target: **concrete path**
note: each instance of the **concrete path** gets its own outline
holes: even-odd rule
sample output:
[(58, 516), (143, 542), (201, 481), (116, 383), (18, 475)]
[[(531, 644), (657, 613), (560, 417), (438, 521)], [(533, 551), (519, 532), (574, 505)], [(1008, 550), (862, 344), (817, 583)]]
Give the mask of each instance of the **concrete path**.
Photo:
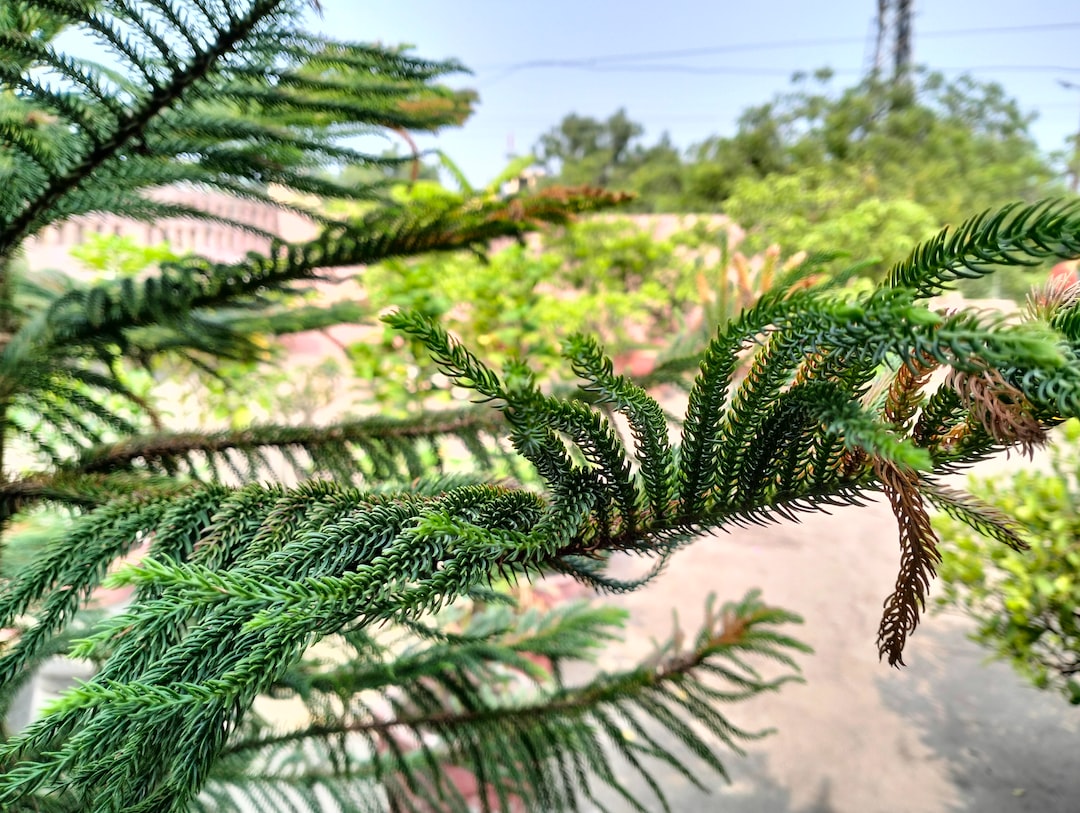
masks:
[[(816, 650), (801, 660), (807, 682), (730, 709), (733, 722), (755, 729), (775, 727), (779, 733), (750, 746), (747, 758), (731, 756), (726, 760), (734, 782), (704, 796), (673, 771), (663, 772), (674, 810), (743, 813), (1074, 813), (1080, 812), (1080, 711), (1056, 695), (1028, 689), (1005, 664), (984, 665), (984, 653), (965, 638), (966, 620), (956, 615), (928, 616), (908, 644), (903, 671), (879, 663), (874, 641), (884, 597), (892, 590), (899, 554), (894, 521), (886, 505), (876, 504), (863, 508), (837, 509), (835, 515), (808, 514), (802, 524), (785, 524), (702, 539), (676, 557), (661, 579), (639, 592), (611, 600), (632, 613), (625, 646), (605, 655), (604, 668), (627, 664), (651, 651), (650, 638), (663, 638), (671, 631), (671, 607), (678, 607), (684, 630), (695, 628), (710, 590), (723, 599), (740, 598), (750, 587), (761, 587), (765, 601), (803, 614), (806, 623), (796, 634)], [(613, 797), (609, 807), (617, 812), (626, 806)], [(627, 575), (634, 569), (629, 561), (618, 565)]]

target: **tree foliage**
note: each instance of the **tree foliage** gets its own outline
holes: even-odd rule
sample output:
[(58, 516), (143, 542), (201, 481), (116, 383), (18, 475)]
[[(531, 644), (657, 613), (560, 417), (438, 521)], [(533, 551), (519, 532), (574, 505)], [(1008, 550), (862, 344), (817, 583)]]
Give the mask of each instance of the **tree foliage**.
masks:
[[(637, 137), (615, 162), (605, 142), (614, 139), (616, 116), (605, 122), (574, 115), (540, 141), (538, 156), (557, 155), (562, 164), (548, 163), (556, 181), (575, 178), (638, 194), (634, 206), (644, 211), (723, 212), (749, 231), (746, 251), (753, 254), (776, 242), (786, 252), (847, 249), (856, 258), (878, 257), (878, 275), (939, 228), (960, 223), (970, 214), (1018, 200), (1029, 202), (1060, 192), (1051, 163), (1040, 152), (1028, 128), (1032, 119), (1000, 86), (963, 76), (952, 81), (927, 70), (916, 75), (914, 84), (893, 85), (871, 75), (850, 88), (835, 88), (831, 71), (796, 76), (790, 90), (741, 114), (735, 134), (711, 136), (682, 154), (664, 138), (650, 148), (640, 142), (641, 127), (617, 114), (620, 131)], [(965, 290), (981, 295), (995, 292), (1021, 298), (1032, 280), (1000, 282), (996, 279), (965, 284)]]
[[(0, 590), (0, 626), (12, 631), (0, 655), (0, 700), (6, 701), (42, 659), (58, 651), (93, 662), (97, 672), (0, 745), (0, 806), (11, 811), (333, 810), (466, 810), (455, 768), (474, 777), (483, 809), (580, 810), (606, 785), (637, 811), (666, 807), (657, 764), (704, 786), (725, 768), (709, 737), (735, 749), (756, 735), (731, 724), (722, 705), (775, 689), (794, 677), (799, 644), (784, 629), (797, 618), (749, 597), (708, 609), (699, 631), (674, 635), (646, 662), (573, 685), (563, 681), (563, 662), (588, 657), (621, 621), (603, 608), (567, 606), (545, 614), (506, 612), (505, 584), (559, 572), (604, 592), (639, 589), (683, 546), (705, 533), (886, 495), (898, 519), (901, 553), (896, 591), (887, 599), (877, 644), (882, 657), (899, 665), (939, 558), (925, 507), (933, 501), (1010, 541), (1010, 527), (937, 485), (937, 476), (1003, 449), (1033, 447), (1048, 427), (1080, 412), (1077, 298), (1048, 299), (1029, 322), (1011, 325), (973, 312), (935, 313), (923, 301), (962, 278), (1050, 257), (1080, 256), (1080, 210), (1071, 204), (1020, 205), (973, 219), (917, 248), (873, 289), (840, 297), (815, 275), (815, 261), (791, 269), (751, 307), (721, 326), (701, 354), (677, 439), (658, 400), (615, 369), (594, 337), (569, 337), (562, 354), (584, 394), (553, 394), (541, 387), (526, 360), (510, 359), (497, 371), (425, 313), (395, 310), (385, 323), (423, 345), (449, 381), (487, 403), (458, 413), (370, 419), (320, 427), (273, 425), (216, 433), (159, 431), (153, 405), (130, 385), (126, 365), (169, 353), (203, 365), (258, 354), (253, 330), (270, 334), (328, 323), (325, 308), (285, 309), (290, 293), (333, 270), (436, 250), (469, 249), (620, 200), (620, 195), (558, 187), (519, 197), (444, 194), (395, 201), (316, 172), (333, 161), (378, 162), (333, 140), (362, 126), (434, 127), (460, 118), (462, 96), (436, 84), (454, 65), (422, 61), (397, 50), (322, 40), (297, 27), (302, 6), (281, 0), (178, 7), (168, 0), (90, 4), (53, 0), (47, 20), (80, 28), (118, 52), (124, 71), (108, 71), (65, 56), (45, 26), (0, 28), (4, 116), (0, 121), (0, 392), (5, 446), (20, 441), (36, 456), (23, 471), (4, 459), (0, 498), (4, 522), (29, 507), (67, 512)], [(14, 275), (14, 251), (48, 225), (93, 211), (140, 219), (209, 213), (175, 207), (145, 193), (181, 181), (274, 203), (267, 185), (373, 203), (351, 218), (311, 212), (325, 227), (310, 243), (268, 242), (268, 250), (229, 264), (192, 256), (162, 263), (157, 271), (52, 288), (32, 274)], [(101, 586), (132, 589), (130, 605), (84, 632), (80, 610)], [(308, 712), (298, 727), (283, 730), (255, 710), (260, 698), (300, 699)], [(606, 566), (620, 551), (651, 558), (654, 571), (635, 582), (615, 579)], [(512, 452), (538, 487), (499, 475), (491, 458)], [(473, 621), (453, 630), (437, 613), (464, 600), (475, 602)], [(647, 782), (656, 799), (635, 797), (620, 778), (625, 766)], [(465, 472), (443, 465), (451, 448), (473, 461)]]
[(541, 136), (534, 150), (538, 162), (561, 183), (581, 183), (603, 187), (633, 191), (638, 194), (638, 200), (631, 206), (646, 211), (666, 211), (681, 187), (681, 157), (665, 133), (654, 146), (646, 147), (639, 142), (645, 130), (642, 125), (630, 119), (624, 109), (620, 109), (603, 121), (574, 113), (565, 116), (559, 124)]
[[(512, 358), (526, 356), (541, 380), (571, 386), (559, 349), (561, 342), (571, 333), (584, 330), (601, 338), (609, 352), (623, 362), (638, 351), (665, 357), (687, 357), (704, 349), (716, 324), (728, 320), (774, 284), (786, 285), (801, 262), (799, 256), (782, 262), (776, 251), (749, 258), (733, 248), (729, 224), (722, 218), (684, 218), (668, 236), (660, 236), (650, 219), (595, 215), (536, 236), (527, 243), (507, 246), (486, 256), (454, 253), (395, 259), (364, 270), (365, 295), (372, 307), (398, 307), (437, 319), (463, 341), (481, 349), (496, 368)], [(399, 333), (387, 328), (377, 340), (353, 343), (348, 349), (358, 378), (369, 381), (384, 408), (418, 409), (434, 398), (451, 396), (443, 377), (420, 342), (403, 342)]]
[[(922, 72), (915, 87), (880, 82), (872, 76), (850, 88), (834, 92), (828, 70), (812, 76), (797, 76), (792, 91), (744, 113), (735, 136), (706, 141), (697, 148), (696, 159), (713, 172), (725, 172), (733, 181), (743, 177), (762, 179), (774, 174), (788, 174), (815, 167), (862, 172), (872, 180), (873, 192), (884, 198), (909, 199), (926, 207), (940, 223), (959, 223), (967, 214), (1017, 199), (1034, 200), (1044, 194), (1052, 174), (1027, 129), (1032, 119), (994, 83), (981, 83), (967, 76), (951, 81), (935, 73)], [(955, 179), (955, 183), (940, 184), (941, 177)]]

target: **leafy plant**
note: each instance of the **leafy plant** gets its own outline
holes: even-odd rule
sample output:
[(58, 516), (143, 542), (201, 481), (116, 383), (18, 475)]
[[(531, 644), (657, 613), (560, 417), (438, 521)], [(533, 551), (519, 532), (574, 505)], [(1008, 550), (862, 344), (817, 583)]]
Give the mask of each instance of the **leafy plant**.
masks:
[(139, 243), (132, 237), (106, 234), (90, 234), (84, 243), (72, 248), (71, 255), (96, 278), (127, 277), (134, 277), (158, 266), (163, 262), (174, 262), (182, 258), (165, 242), (152, 246), (145, 246)]
[[(1035, 320), (1014, 326), (973, 313), (934, 314), (922, 302), (958, 279), (1044, 258), (1080, 256), (1080, 211), (1066, 204), (1014, 207), (974, 219), (918, 248), (875, 289), (839, 298), (802, 265), (716, 334), (702, 353), (677, 444), (658, 402), (614, 369), (596, 340), (579, 334), (562, 351), (591, 399), (622, 415), (630, 434), (580, 397), (545, 394), (525, 361), (510, 359), (498, 374), (425, 313), (393, 312), (386, 323), (427, 348), (448, 380), (489, 405), (392, 421), (382, 416), (321, 427), (266, 425), (236, 431), (144, 432), (105, 400), (116, 395), (153, 414), (118, 372), (123, 362), (172, 353), (203, 365), (258, 356), (256, 336), (327, 324), (335, 310), (284, 307), (282, 297), (329, 270), (435, 250), (472, 248), (620, 200), (619, 196), (556, 188), (510, 199), (442, 193), (402, 202), (330, 181), (315, 168), (339, 160), (378, 163), (332, 140), (364, 126), (433, 127), (458, 120), (468, 99), (435, 84), (453, 65), (425, 62), (394, 50), (324, 41), (297, 28), (302, 6), (280, 0), (178, 7), (166, 0), (88, 4), (55, 0), (4, 11), (0, 56), (4, 112), (0, 119), (0, 396), (5, 441), (21, 436), (44, 456), (24, 472), (5, 459), (0, 494), (3, 521), (31, 505), (73, 515), (2, 585), (0, 624), (12, 633), (0, 656), (0, 698), (52, 651), (91, 659), (99, 670), (0, 746), (0, 805), (11, 811), (169, 811), (189, 808), (464, 810), (470, 802), (454, 776), (471, 775), (483, 808), (579, 809), (606, 785), (638, 811), (665, 804), (656, 763), (705, 785), (725, 768), (703, 731), (736, 748), (751, 735), (731, 725), (720, 705), (776, 689), (792, 676), (799, 645), (783, 629), (795, 618), (750, 596), (708, 611), (699, 633), (676, 636), (643, 664), (571, 686), (562, 680), (561, 662), (590, 655), (619, 621), (605, 610), (566, 606), (544, 616), (487, 614), (453, 632), (433, 616), (459, 598), (499, 605), (502, 583), (556, 572), (605, 591), (639, 589), (605, 571), (611, 553), (631, 552), (663, 562), (706, 530), (779, 519), (884, 492), (898, 517), (902, 553), (896, 590), (887, 600), (878, 643), (882, 656), (899, 665), (938, 559), (926, 503), (936, 502), (1010, 542), (1014, 534), (971, 498), (944, 491), (934, 477), (1002, 449), (1040, 443), (1045, 428), (1080, 412), (1080, 312), (1073, 297), (1047, 302)], [(143, 193), (182, 180), (273, 203), (268, 183), (307, 193), (373, 201), (354, 218), (331, 222), (308, 244), (268, 241), (267, 251), (230, 266), (187, 257), (149, 274), (52, 289), (13, 275), (12, 256), (28, 237), (59, 220), (98, 210), (143, 219), (189, 213)], [(79, 26), (119, 52), (126, 76), (78, 63), (58, 50), (53, 37), (67, 25)], [(69, 646), (82, 607), (100, 586), (132, 588), (130, 605)], [(306, 701), (308, 715), (284, 731), (252, 709), (275, 696)], [(493, 473), (508, 446), (534, 470), (538, 489)], [(631, 795), (620, 778), (620, 764), (646, 779), (658, 802)], [(473, 470), (450, 472), (441, 466), (450, 446), (466, 452)], [(60, 449), (15, 410), (23, 409), (67, 441)], [(688, 764), (656, 734), (656, 726), (694, 754)], [(534, 694), (506, 690), (523, 676), (542, 681)], [(931, 370), (952, 368), (944, 383), (924, 392)], [(780, 673), (757, 671), (757, 658), (776, 662)], [(109, 570), (145, 544), (137, 563)]]
[[(803, 265), (804, 254), (783, 261), (775, 247), (749, 258), (734, 248), (725, 220), (692, 217), (669, 224), (649, 218), (633, 220), (602, 215), (582, 218), (558, 230), (538, 235), (526, 245), (505, 246), (483, 257), (462, 253), (395, 260), (365, 269), (362, 282), (371, 305), (414, 311), (439, 321), (464, 342), (481, 350), (494, 367), (523, 356), (546, 386), (568, 384), (559, 348), (561, 340), (581, 329), (601, 337), (610, 353), (624, 363), (635, 350), (682, 361), (701, 353), (718, 325), (728, 322), (770, 288), (820, 278), (825, 270)], [(349, 351), (357, 377), (383, 407), (415, 410), (450, 392), (445, 378), (419, 341), (407, 341), (397, 332), (387, 328), (378, 341), (353, 343)], [(669, 236), (654, 233), (664, 225), (675, 226)], [(671, 374), (686, 373), (685, 366), (674, 364)], [(458, 400), (468, 396), (458, 388)]]
[(864, 269), (865, 275), (880, 277), (894, 264), (903, 258), (921, 241), (931, 236), (940, 225), (926, 208), (911, 200), (879, 197), (873, 190), (876, 182), (853, 168), (832, 169), (823, 167), (813, 167), (788, 174), (773, 174), (761, 179), (742, 178), (735, 183), (731, 195), (725, 203), (725, 213), (748, 230), (747, 250), (762, 249), (771, 242), (789, 251), (822, 252), (842, 245), (850, 256), (869, 259), (878, 254), (878, 262)]
[(973, 638), (998, 658), (1009, 661), (1017, 672), (1039, 688), (1061, 692), (1072, 704), (1080, 704), (1080, 482), (1079, 421), (1070, 420), (1050, 447), (1049, 470), (1031, 469), (995, 478), (979, 478), (973, 482), (971, 490), (1003, 514), (1016, 519), (1018, 533), (1030, 547), (1020, 551), (985, 538), (970, 527), (946, 515), (935, 517), (934, 524), (944, 543), (941, 575), (945, 590), (937, 605), (958, 608), (978, 623)]

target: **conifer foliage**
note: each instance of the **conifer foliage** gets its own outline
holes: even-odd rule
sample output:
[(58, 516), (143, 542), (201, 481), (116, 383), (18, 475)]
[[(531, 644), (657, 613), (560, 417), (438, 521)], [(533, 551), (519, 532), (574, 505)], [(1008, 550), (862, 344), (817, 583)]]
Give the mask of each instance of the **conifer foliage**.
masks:
[[(496, 372), (432, 321), (404, 312), (385, 317), (392, 327), (423, 342), (449, 378), (486, 404), (408, 421), (373, 419), (320, 428), (267, 426), (234, 433), (157, 432), (151, 406), (127, 387), (123, 364), (173, 352), (201, 363), (254, 352), (254, 342), (231, 318), (243, 307), (273, 319), (276, 299), (329, 270), (425, 251), (468, 248), (616, 201), (594, 191), (557, 189), (508, 201), (484, 195), (402, 206), (380, 200), (376, 189), (343, 188), (312, 173), (327, 162), (374, 162), (336, 139), (364, 127), (433, 128), (457, 121), (467, 100), (435, 83), (456, 65), (426, 62), (386, 48), (332, 42), (300, 32), (302, 5), (281, 1), (208, 2), (51, 0), (8, 4), (0, 13), (0, 411), (4, 445), (23, 443), (40, 465), (20, 473), (7, 461), (0, 482), (3, 521), (32, 505), (71, 511), (74, 521), (2, 584), (0, 626), (12, 632), (0, 654), (0, 698), (5, 700), (43, 658), (59, 651), (95, 662), (98, 672), (0, 745), (0, 807), (15, 811), (468, 810), (455, 769), (474, 777), (483, 809), (578, 810), (612, 791), (636, 811), (667, 807), (657, 765), (702, 786), (725, 770), (714, 743), (733, 748), (754, 735), (729, 722), (722, 705), (777, 688), (793, 677), (800, 645), (783, 631), (796, 617), (749, 597), (707, 609), (699, 631), (674, 637), (639, 666), (572, 685), (561, 678), (565, 662), (586, 658), (615, 634), (622, 618), (612, 610), (573, 603), (545, 613), (511, 611), (499, 585), (558, 571), (606, 592), (639, 589), (605, 570), (612, 553), (631, 552), (663, 562), (705, 531), (783, 519), (884, 493), (898, 518), (901, 554), (896, 590), (887, 600), (878, 643), (882, 656), (899, 665), (939, 559), (927, 508), (933, 504), (1007, 543), (1023, 546), (1009, 522), (973, 498), (940, 485), (938, 476), (1009, 447), (1031, 449), (1055, 423), (1080, 413), (1080, 307), (1076, 296), (1045, 296), (1026, 323), (1010, 324), (971, 312), (938, 313), (924, 301), (959, 278), (1051, 257), (1080, 257), (1080, 207), (1053, 202), (982, 215), (917, 249), (877, 290), (855, 297), (825, 286), (806, 264), (802, 284), (773, 290), (717, 334), (702, 352), (677, 440), (658, 401), (614, 369), (594, 338), (569, 338), (565, 363), (582, 380), (583, 396), (554, 396), (539, 387), (524, 359)], [(94, 211), (139, 219), (210, 214), (161, 202), (148, 192), (178, 182), (271, 202), (270, 185), (331, 197), (372, 199), (363, 218), (331, 223), (310, 244), (271, 243), (268, 252), (231, 265), (186, 258), (144, 278), (52, 289), (16, 272), (17, 249), (49, 224)], [(57, 51), (54, 36), (70, 27), (108, 46), (124, 70), (102, 68)], [(86, 631), (79, 609), (100, 585), (133, 587), (130, 606)], [(300, 698), (309, 711), (305, 724), (283, 731), (251, 709), (258, 698)], [(495, 454), (529, 463), (541, 487), (528, 488), (491, 474)], [(446, 437), (456, 438), (475, 463), (473, 474), (443, 474), (439, 458)], [(476, 611), (452, 630), (431, 615), (467, 597)], [(286, 461), (299, 484), (272, 483), (271, 453)], [(656, 795), (644, 800), (619, 778), (627, 764)], [(780, 674), (755, 670), (755, 657), (778, 662)], [(117, 561), (143, 547), (138, 563), (115, 569)], [(313, 325), (329, 316), (308, 308)]]

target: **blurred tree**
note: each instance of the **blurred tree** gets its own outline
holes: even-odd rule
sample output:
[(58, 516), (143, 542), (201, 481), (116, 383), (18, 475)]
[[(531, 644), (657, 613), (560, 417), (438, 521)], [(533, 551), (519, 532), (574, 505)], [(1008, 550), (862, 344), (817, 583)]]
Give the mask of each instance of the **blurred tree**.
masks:
[[(637, 193), (636, 211), (724, 212), (735, 215), (743, 225), (780, 241), (787, 252), (810, 247), (787, 242), (801, 222), (782, 223), (786, 211), (802, 212), (807, 222), (825, 224), (833, 210), (850, 215), (860, 203), (879, 210), (886, 220), (899, 211), (901, 223), (885, 230), (902, 232), (902, 238), (869, 250), (890, 258), (925, 235), (927, 229), (958, 222), (969, 213), (1017, 200), (1032, 201), (1062, 191), (1050, 159), (1041, 153), (1029, 129), (1033, 118), (998, 85), (963, 76), (952, 80), (930, 71), (915, 72), (911, 82), (894, 85), (869, 77), (849, 89), (836, 90), (830, 70), (795, 76), (791, 89), (741, 114), (735, 134), (711, 137), (681, 154), (666, 133), (653, 147), (642, 144), (644, 129), (621, 109), (605, 120), (572, 114), (543, 136), (535, 149), (539, 160), (559, 183), (586, 183)], [(774, 195), (783, 189), (782, 204), (763, 219), (753, 201)], [(833, 235), (823, 241), (836, 246)], [(943, 185), (945, 176), (956, 182)]]
[(749, 229), (742, 250), (752, 253), (777, 245), (790, 252), (800, 250), (814, 252), (839, 249), (846, 255), (877, 259), (865, 271), (877, 278), (890, 266), (904, 258), (918, 242), (932, 235), (939, 227), (938, 221), (926, 206), (904, 197), (883, 197), (876, 194), (878, 184), (872, 176), (853, 167), (831, 168), (818, 165), (790, 173), (774, 173), (760, 179), (746, 177), (736, 180), (724, 208), (730, 218)]
[[(687, 170), (687, 193), (682, 202), (683, 209), (701, 211), (725, 209), (739, 179), (762, 179), (772, 175), (795, 175), (814, 168), (834, 173), (833, 183), (845, 183), (854, 177), (866, 198), (907, 199), (927, 208), (938, 225), (960, 222), (966, 212), (993, 207), (1015, 199), (1032, 201), (1054, 191), (1054, 171), (1028, 130), (1032, 118), (996, 84), (980, 82), (966, 75), (951, 81), (934, 72), (919, 72), (914, 86), (893, 86), (870, 78), (837, 94), (831, 89), (832, 73), (819, 71), (812, 76), (796, 76), (793, 89), (762, 106), (751, 108), (742, 115), (735, 136), (710, 138), (692, 150)], [(941, 184), (943, 177), (955, 178), (957, 183)]]
[(645, 131), (642, 125), (628, 118), (625, 109), (621, 108), (604, 121), (571, 113), (563, 118), (562, 122), (540, 138), (535, 150), (539, 160), (549, 171), (557, 172), (562, 179), (575, 178), (577, 183), (607, 186), (616, 185), (627, 176), (626, 170), (637, 164), (642, 152), (640, 146), (635, 143)]

